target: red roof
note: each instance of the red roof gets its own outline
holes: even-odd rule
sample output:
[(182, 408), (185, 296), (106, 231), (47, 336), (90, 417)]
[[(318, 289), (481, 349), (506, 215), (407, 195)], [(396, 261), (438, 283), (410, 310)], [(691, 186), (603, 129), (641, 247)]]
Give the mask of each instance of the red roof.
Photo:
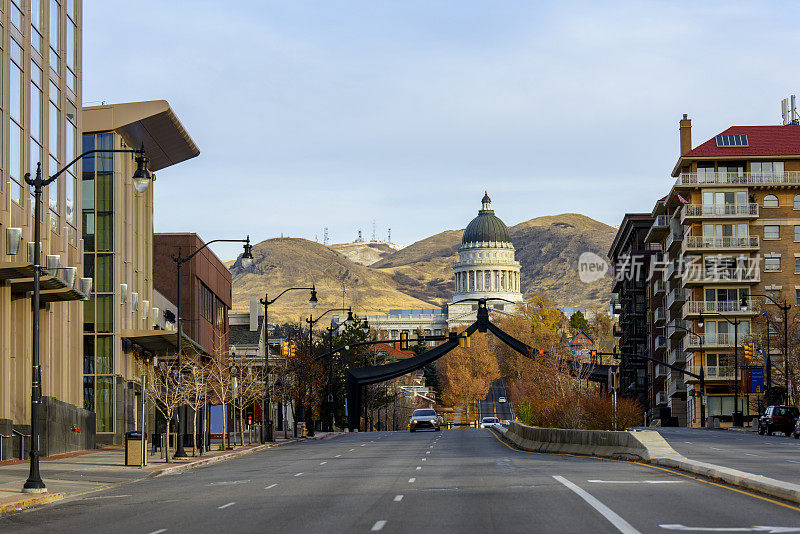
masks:
[(702, 157), (723, 158), (729, 156), (771, 156), (800, 155), (800, 125), (771, 125), (767, 126), (733, 126), (717, 135), (748, 135), (748, 146), (738, 146), (718, 147), (716, 143), (716, 136), (701, 144), (686, 154), (681, 158), (698, 158)]
[(403, 351), (396, 348), (393, 342), (388, 342), (386, 343), (382, 343), (375, 345), (375, 352), (389, 359), (406, 359), (415, 356), (414, 351)]

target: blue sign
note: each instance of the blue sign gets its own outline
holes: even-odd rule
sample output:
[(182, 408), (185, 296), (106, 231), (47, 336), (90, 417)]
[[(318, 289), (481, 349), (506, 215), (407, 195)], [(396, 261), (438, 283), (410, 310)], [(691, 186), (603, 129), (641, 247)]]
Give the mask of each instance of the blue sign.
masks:
[(764, 369), (759, 367), (755, 367), (750, 369), (750, 379), (751, 377), (750, 392), (753, 393), (763, 393), (765, 390)]

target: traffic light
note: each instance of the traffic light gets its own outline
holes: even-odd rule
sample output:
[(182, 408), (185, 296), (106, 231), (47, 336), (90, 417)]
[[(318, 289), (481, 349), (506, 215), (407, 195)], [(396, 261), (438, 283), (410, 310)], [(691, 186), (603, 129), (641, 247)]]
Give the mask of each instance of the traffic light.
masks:
[(591, 362), (592, 364), (596, 364), (598, 361), (598, 351), (596, 350), (591, 350), (590, 353)]
[(289, 343), (286, 341), (282, 341), (281, 344), (281, 354), (284, 358), (289, 356)]
[(690, 396), (693, 397), (700, 397), (701, 395), (699, 390), (695, 389), (693, 389)]
[(297, 356), (297, 348), (295, 343), (294, 342), (290, 342), (289, 349), (289, 353), (290, 357), (294, 357)]
[(752, 359), (754, 355), (755, 347), (754, 343), (749, 343), (744, 345), (744, 358), (747, 360)]
[(408, 338), (408, 333), (406, 332), (401, 332), (400, 335), (400, 350), (401, 350), (405, 351), (409, 349)]
[(471, 346), (471, 342), (470, 337), (465, 333), (467, 332), (463, 332), (458, 336), (459, 347), (464, 348), (470, 348)]

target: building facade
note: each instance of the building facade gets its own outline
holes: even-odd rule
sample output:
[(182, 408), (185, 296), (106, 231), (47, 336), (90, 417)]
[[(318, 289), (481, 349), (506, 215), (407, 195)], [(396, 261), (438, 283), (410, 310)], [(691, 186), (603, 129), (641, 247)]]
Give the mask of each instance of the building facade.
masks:
[[(745, 364), (742, 345), (752, 341), (752, 322), (756, 314), (772, 305), (761, 296), (767, 293), (779, 302), (796, 303), (800, 293), (797, 277), (800, 269), (800, 207), (800, 126), (795, 124), (779, 126), (733, 126), (694, 148), (691, 139), (691, 120), (684, 116), (680, 123), (681, 155), (672, 172), (675, 182), (669, 194), (655, 204), (650, 241), (662, 243), (665, 259), (661, 277), (665, 304), (652, 311), (664, 320), (666, 336), (661, 345), (669, 363), (684, 366), (698, 374), (703, 369), (706, 385), (705, 391), (699, 391), (698, 380), (671, 373), (667, 378), (667, 393), (671, 397), (687, 390), (687, 425), (700, 425), (700, 401), (705, 397), (707, 415), (730, 423), (735, 409), (748, 416), (746, 397), (739, 394), (739, 405), (734, 407), (734, 379)], [(782, 365), (780, 358), (773, 355), (773, 366)], [(738, 323), (738, 339), (734, 334), (733, 321)]]
[[(30, 412), (32, 323), (31, 304), (32, 255), (33, 227), (33, 189), (24, 182), (25, 173), (35, 175), (38, 164), (45, 177), (55, 173), (79, 153), (78, 132), (81, 128), (81, 64), (82, 0), (10, 0), (0, 3), (0, 118), (4, 142), (0, 146), (0, 341), (0, 434), (11, 435), (13, 429), (29, 434)], [(44, 190), (42, 207), (42, 263), (59, 269), (42, 280), (43, 296), (39, 312), (42, 391), (46, 413), (50, 404), (60, 404), (74, 419), (71, 424), (90, 426), (90, 414), (82, 411), (81, 376), (82, 339), (79, 327), (82, 311), (80, 284), (83, 258), (76, 207), (80, 193), (77, 178), (81, 164), (75, 164)], [(42, 453), (49, 454), (92, 445), (81, 436), (69, 436), (60, 442), (40, 442)], [(6, 440), (3, 455), (8, 458), (12, 452), (11, 442)]]
[(647, 300), (648, 280), (652, 261), (659, 259), (660, 245), (645, 242), (645, 238), (652, 225), (653, 219), (648, 213), (627, 213), (624, 217), (612, 244), (608, 255), (613, 267), (613, 285), (612, 290), (616, 297), (615, 313), (618, 317), (619, 329), (614, 331), (619, 340), (619, 390), (623, 396), (636, 398), (644, 408), (650, 406), (648, 395), (648, 360), (634, 358), (629, 355), (636, 354), (648, 355), (647, 338), (649, 329)]
[[(96, 414), (97, 441), (103, 443), (122, 443), (124, 432), (138, 428), (139, 382), (140, 368), (150, 357), (174, 352), (177, 338), (160, 330), (163, 310), (155, 305), (153, 235), (153, 184), (143, 193), (135, 192), (132, 179), (136, 166), (133, 153), (100, 153), (84, 158), (81, 176), (81, 200), (77, 206), (80, 214), (80, 233), (83, 244), (83, 274), (93, 280), (91, 293), (83, 308), (82, 406)], [(145, 148), (151, 171), (158, 171), (198, 155), (199, 151), (165, 100), (95, 106), (83, 109), (83, 150)]]

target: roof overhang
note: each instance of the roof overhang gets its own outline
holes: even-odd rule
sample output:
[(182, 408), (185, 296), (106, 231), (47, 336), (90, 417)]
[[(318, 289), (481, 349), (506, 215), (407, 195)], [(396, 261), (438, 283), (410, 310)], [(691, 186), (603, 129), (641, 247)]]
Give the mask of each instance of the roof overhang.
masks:
[[(35, 270), (32, 264), (25, 262), (0, 262), (0, 281), (6, 280), (10, 282), (12, 294), (27, 293), (33, 291)], [(88, 296), (68, 284), (60, 278), (43, 274), (40, 278), (40, 303), (63, 301), (88, 300)]]
[[(125, 329), (121, 333), (121, 337), (126, 339), (157, 355), (173, 354), (177, 352), (177, 331), (162, 330)], [(207, 355), (206, 351), (197, 343), (184, 333), (182, 339), (182, 352), (186, 354), (196, 354)]]
[(115, 131), (121, 135), (129, 147), (136, 148), (143, 146), (150, 161), (149, 166), (153, 172), (198, 156), (200, 151), (170, 107), (166, 100), (150, 101), (83, 107), (83, 133), (94, 133)]

